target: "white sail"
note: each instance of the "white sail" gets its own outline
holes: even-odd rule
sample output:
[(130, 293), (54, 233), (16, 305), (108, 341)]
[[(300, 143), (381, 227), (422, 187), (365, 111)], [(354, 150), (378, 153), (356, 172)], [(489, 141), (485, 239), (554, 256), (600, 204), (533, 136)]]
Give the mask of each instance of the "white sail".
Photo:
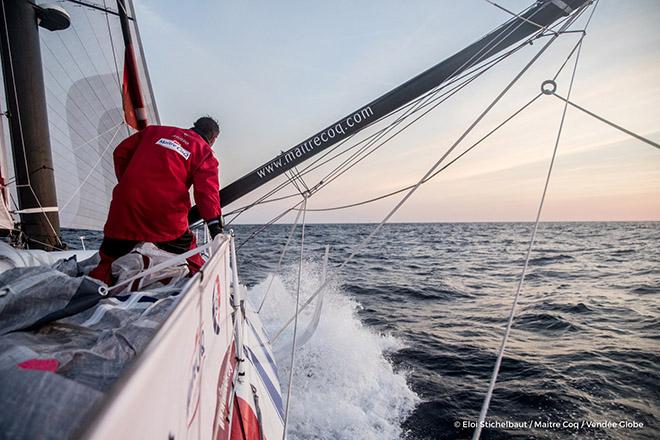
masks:
[[(124, 45), (115, 2), (87, 2), (98, 9), (66, 1), (62, 5), (71, 16), (71, 27), (61, 32), (41, 32), (41, 47), (47, 98), (48, 116), (61, 226), (84, 229), (101, 229), (105, 221), (113, 187), (116, 183), (112, 158), (113, 148), (133, 131), (124, 122), (121, 90), (123, 77)], [(150, 123), (159, 123), (155, 102), (150, 90), (146, 66), (142, 58), (134, 19), (131, 25), (146, 106)], [(131, 8), (129, 16), (135, 16)]]

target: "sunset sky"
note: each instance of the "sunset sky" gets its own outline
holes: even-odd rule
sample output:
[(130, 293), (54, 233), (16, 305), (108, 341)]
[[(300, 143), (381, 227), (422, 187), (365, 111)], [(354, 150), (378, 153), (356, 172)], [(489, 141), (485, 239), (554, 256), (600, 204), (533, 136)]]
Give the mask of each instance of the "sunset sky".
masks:
[[(184, 3), (172, 0), (141, 0), (135, 2), (150, 73), (163, 124), (189, 126), (196, 117), (207, 113), (221, 120), (222, 134), (214, 149), (221, 160), (221, 183), (226, 185), (356, 109), (467, 46), (511, 17), (483, 0), (448, 1), (210, 2)], [(392, 221), (524, 221), (534, 219), (563, 107), (558, 99), (544, 96), (513, 122), (419, 190)], [(660, 151), (611, 128), (575, 110), (569, 110), (542, 220), (660, 220)], [(633, 131), (660, 143), (660, 3), (656, 0), (601, 0), (584, 41), (571, 100)], [(361, 201), (415, 183), (542, 46), (537, 42), (503, 62), (309, 200), (309, 208), (322, 208)], [(563, 35), (456, 151), (462, 151), (538, 93), (541, 82), (553, 76), (580, 35)], [(339, 211), (310, 213), (308, 219), (313, 222), (378, 222), (402, 195), (368, 205)], [(236, 220), (240, 223), (263, 223), (293, 203), (293, 199), (253, 209)], [(499, 0), (500, 5), (521, 12), (532, 0)], [(558, 92), (565, 96), (570, 78), (571, 63), (558, 79)], [(249, 196), (225, 208), (226, 212), (252, 200)], [(307, 184), (314, 184), (321, 174), (306, 178)]]

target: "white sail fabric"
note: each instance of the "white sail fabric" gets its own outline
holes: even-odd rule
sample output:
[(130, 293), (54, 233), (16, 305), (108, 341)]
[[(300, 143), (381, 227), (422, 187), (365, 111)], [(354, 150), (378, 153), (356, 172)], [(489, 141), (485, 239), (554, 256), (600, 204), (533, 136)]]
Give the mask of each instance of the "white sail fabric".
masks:
[(6, 161), (7, 156), (5, 152), (6, 150), (6, 140), (4, 134), (5, 132), (3, 124), (4, 121), (0, 121), (0, 182), (3, 186), (0, 189), (0, 230), (11, 230), (14, 226), (14, 221), (9, 211), (10, 204), (9, 203), (9, 193), (4, 185), (6, 184), (7, 177), (8, 179)]
[[(71, 28), (56, 32), (40, 31), (41, 45), (52, 151), (61, 226), (82, 229), (101, 229), (106, 219), (112, 189), (116, 183), (112, 158), (113, 151), (117, 144), (132, 133), (123, 118), (121, 86), (123, 78), (124, 46), (119, 19), (116, 13), (116, 2), (95, 0), (86, 2), (102, 10), (66, 1), (61, 4), (71, 16)], [(145, 64), (141, 57), (140, 44), (134, 21), (130, 21), (146, 106), (150, 123), (159, 123), (153, 97), (150, 92)], [(129, 16), (135, 16), (129, 3)]]

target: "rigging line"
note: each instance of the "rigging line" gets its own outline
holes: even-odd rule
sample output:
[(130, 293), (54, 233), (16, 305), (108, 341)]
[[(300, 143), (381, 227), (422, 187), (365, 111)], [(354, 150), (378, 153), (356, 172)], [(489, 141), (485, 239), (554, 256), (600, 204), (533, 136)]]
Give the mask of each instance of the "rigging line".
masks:
[(633, 137), (656, 148), (660, 149), (660, 144), (627, 129), (592, 112), (583, 107), (582, 107), (566, 98), (561, 96), (554, 92), (553, 95), (562, 101), (571, 106), (602, 122)]
[[(434, 102), (434, 105), (417, 117), (415, 118), (399, 130), (361, 157), (354, 161), (351, 165), (344, 168), (341, 172), (337, 173), (331, 178), (324, 178), (323, 184), (319, 189), (323, 188), (358, 164), (360, 162), (398, 135), (439, 106), (457, 93), (478, 77), (478, 75), (463, 83), (459, 88), (453, 90), (449, 95), (447, 95), (442, 99), (437, 99), (429, 102), (429, 105)], [(419, 111), (420, 111), (425, 107), (420, 107)]]
[(292, 174), (297, 178), (299, 179), (302, 186), (303, 187), (304, 187), (307, 193), (310, 193), (310, 189), (304, 180), (302, 176), (298, 170), (296, 166), (294, 166), (291, 170)]
[[(469, 78), (465, 82), (425, 103), (423, 107), (419, 107), (409, 114), (406, 118), (421, 110), (427, 106), (450, 93), (455, 94), (459, 86), (461, 89), (468, 83), (507, 57), (530, 43), (526, 41), (517, 47), (509, 52), (502, 55), (498, 58), (489, 62), (492, 65), (486, 65), (479, 67), (485, 69), (480, 72), (476, 69), (469, 73), (477, 76)], [(230, 212), (226, 215), (237, 213), (236, 217), (230, 220), (228, 224), (232, 222), (241, 214), (247, 210), (259, 204), (267, 203), (281, 200), (297, 196), (299, 194), (292, 194), (277, 198), (269, 199), (267, 198), (287, 186), (289, 182), (283, 182), (256, 201)], [(394, 124), (399, 123), (399, 118), (386, 127), (353, 145), (344, 151), (339, 153), (315, 167), (311, 167), (328, 154), (325, 155), (303, 169), (302, 175), (307, 174), (328, 162), (338, 157), (377, 135), (391, 131), (390, 127)], [(436, 92), (455, 82), (459, 79), (465, 78), (467, 74), (453, 80), (437, 89), (426, 94), (412, 102), (379, 120), (380, 121), (400, 111), (414, 103), (419, 102)], [(328, 153), (329, 154), (337, 147), (333, 147)], [(323, 184), (322, 179), (317, 186)], [(338, 146), (346, 142), (342, 141)], [(360, 151), (365, 151), (362, 147)]]
[(595, 2), (590, 14), (585, 24), (584, 29), (585, 33), (595, 13), (597, 7), (600, 1), (601, 0), (595, 0)]
[(66, 208), (73, 200), (80, 191), (101, 161), (108, 150), (113, 144), (116, 137), (120, 130), (121, 125), (117, 127), (115, 132), (104, 150), (89, 171), (86, 177), (82, 180), (80, 184), (76, 189), (71, 195), (68, 201), (64, 203), (60, 209), (60, 212), (64, 211)]
[[(61, 240), (48, 215), (44, 210), (43, 206), (40, 201), (32, 186), (28, 184), (28, 188), (32, 194), (40, 209), (42, 214), (46, 220), (48, 225), (56, 239), (59, 244), (63, 245)], [(33, 238), (29, 237), (30, 240), (33, 240)]]
[[(237, 213), (237, 216), (256, 205), (278, 201), (297, 196), (297, 193), (287, 195), (275, 198), (267, 199), (272, 195), (287, 186), (289, 182), (284, 182), (254, 202), (235, 209), (225, 215), (231, 215)], [(388, 130), (388, 126), (360, 141), (342, 152), (337, 154), (324, 162), (312, 168), (312, 166), (350, 139), (353, 135), (330, 149), (328, 152), (310, 164), (302, 170), (302, 175), (307, 174), (328, 162), (351, 150), (353, 148)], [(528, 44), (531, 40), (526, 40), (517, 47), (484, 65), (468, 73), (479, 75), (492, 67)], [(377, 121), (378, 122), (401, 111), (410, 106), (422, 100), (432, 93), (438, 91), (438, 88), (409, 103)], [(454, 80), (440, 86), (442, 89), (468, 76), (467, 74), (454, 78)], [(446, 95), (446, 94), (435, 97), (435, 100), (426, 103), (425, 106)], [(414, 112), (420, 111), (423, 107), (421, 107)], [(234, 217), (228, 224), (235, 220)], [(477, 72), (483, 68), (483, 72)]]
[[(336, 170), (340, 169), (347, 163), (386, 135), (405, 119), (410, 115), (423, 108), (428, 104), (430, 105), (435, 100), (434, 96), (447, 85), (441, 85), (424, 96), (422, 96), (418, 103), (414, 106), (412, 110), (407, 110), (405, 114), (385, 128), (384, 132), (379, 133), (379, 136), (364, 147), (363, 146), (359, 152), (355, 153), (341, 164)], [(438, 99), (449, 94), (450, 97), (467, 84), (486, 71), (496, 63), (478, 72), (478, 69), (474, 69), (476, 73), (462, 84), (438, 97)], [(454, 71), (454, 74), (464, 67), (468, 65), (483, 52), (500, 42), (494, 39), (492, 41), (460, 66)], [(522, 25), (519, 25), (513, 29), (506, 35), (500, 39), (500, 41), (506, 38)], [(329, 178), (334, 173), (332, 172), (323, 179)], [(506, 28), (499, 33), (498, 37), (504, 33)], [(476, 63), (478, 63), (483, 60), (477, 60)], [(369, 155), (367, 153), (363, 158)], [(485, 66), (489, 65), (487, 62)], [(343, 172), (339, 174), (340, 176)]]
[[(492, 130), (455, 158), (435, 172), (423, 183), (425, 183), (433, 178), (446, 169), (476, 147), (487, 138), (508, 122), (515, 117), (544, 94), (540, 93)], [(414, 187), (414, 184), (395, 191), (370, 199), (363, 201), (341, 206), (328, 208), (308, 208), (308, 211), (328, 211), (344, 209), (358, 206), (378, 201), (405, 191)], [(555, 79), (560, 74), (576, 50), (580, 46), (585, 33), (583, 36), (578, 42), (560, 67), (555, 75)]]
[[(524, 43), (508, 52), (503, 54), (481, 66), (476, 66), (471, 70), (451, 79), (446, 82), (439, 85), (434, 89), (429, 91), (421, 96), (375, 121), (365, 128), (365, 129), (385, 120), (387, 118), (416, 105), (420, 102), (425, 100), (430, 96), (472, 75), (480, 74), (479, 70), (487, 70), (504, 59), (529, 43), (529, 41), (525, 41)], [(388, 129), (385, 127), (379, 131), (372, 134), (349, 148), (343, 152), (334, 156), (315, 167), (311, 168), (315, 164), (330, 154), (330, 153), (350, 139), (350, 137), (331, 148), (325, 153), (302, 170), (303, 175), (316, 169), (362, 143), (369, 141), (373, 137), (378, 135)], [(392, 125), (404, 117), (399, 115), (399, 118), (388, 125)], [(356, 134), (355, 132), (351, 137)]]
[(491, 0), (484, 0), (488, 3), (513, 16), (534, 26), (544, 31), (548, 29), (548, 26), (543, 26), (535, 22), (524, 17), (520, 14), (518, 14), (498, 4)]
[[(527, 108), (539, 98), (543, 95), (540, 93), (533, 98), (496, 127), (468, 148), (455, 158), (429, 176), (423, 183), (425, 183), (429, 181), (456, 162), (479, 145), (485, 140)], [(312, 212), (339, 210), (363, 205), (387, 198), (413, 188), (414, 184), (374, 198), (363, 201), (341, 206), (326, 208), (308, 208), (308, 211), (314, 211)]]
[[(291, 230), (282, 250), (275, 272), (271, 278), (271, 279), (265, 293), (257, 310), (259, 314), (267, 298), (273, 283), (275, 275), (279, 273), (286, 251), (292, 238), (297, 226), (299, 218), (301, 214), (302, 210), (297, 209), (297, 214), (295, 219), (291, 227)], [(306, 199), (302, 200), (298, 206), (299, 206), (306, 202)]]
[(27, 239), (28, 243), (31, 242), (37, 243), (47, 247), (50, 248), (55, 251), (66, 251), (67, 249), (63, 247), (64, 245), (58, 238), (58, 240), (61, 247), (55, 246), (55, 245), (43, 242), (30, 237), (21, 232)]
[[(581, 46), (586, 35), (586, 30), (593, 17), (599, 0), (596, 1), (586, 22), (584, 27), (580, 30), (576, 30), (577, 33), (578, 31), (581, 35), (575, 45), (572, 49), (559, 69), (554, 76), (552, 80), (555, 81), (558, 77), (573, 55)], [(576, 20), (583, 14), (585, 10), (581, 10), (577, 15)]]
[[(354, 256), (364, 248), (380, 230), (383, 226), (417, 190), (422, 184), (466, 137), (492, 109), (501, 99), (518, 81), (526, 72), (541, 56), (551, 45), (559, 37), (556, 35), (551, 38), (508, 84), (475, 120), (441, 157), (426, 173), (408, 193), (392, 208), (381, 222), (374, 228), (370, 234), (354, 247), (349, 256), (327, 277), (325, 282), (304, 302), (299, 311), (304, 310), (313, 300), (337, 275), (354, 257)], [(291, 317), (271, 340), (274, 342), (290, 324), (295, 317)], [(573, 21), (569, 21), (562, 28), (570, 26)]]
[(330, 179), (323, 182), (319, 189), (321, 189), (326, 186), (356, 165), (385, 144), (404, 131), (409, 127), (425, 116), (465, 87), (479, 76), (479, 74), (464, 83), (458, 88), (452, 91), (452, 93), (440, 100), (434, 100), (435, 104), (427, 110), (407, 124), (402, 128), (386, 139), (380, 144), (375, 147), (370, 151), (354, 162), (354, 163), (337, 174)]
[(256, 230), (247, 238), (243, 241), (240, 244), (236, 249), (237, 251), (248, 242), (268, 227), (283, 217), (290, 212), (297, 208), (297, 206), (300, 204), (298, 203), (285, 210), (284, 211)]
[[(364, 159), (383, 145), (393, 137), (397, 135), (436, 107), (439, 103), (433, 107), (399, 131), (379, 145), (375, 147), (361, 158), (357, 159), (354, 163), (331, 179), (327, 180), (327, 176), (321, 181), (322, 185), (317, 189), (321, 189), (346, 172), (351, 168)], [(364, 202), (360, 202), (335, 208), (319, 209), (323, 211), (327, 210), (340, 209), (357, 206), (379, 200), (402, 192), (413, 187), (415, 185), (412, 185), (405, 188)], [(438, 174), (452, 164), (470, 150), (480, 143), (484, 138), (483, 138), (467, 150), (431, 176), (428, 180)], [(566, 64), (566, 60), (559, 69), (556, 76), (561, 72)], [(538, 94), (532, 101), (534, 101), (542, 95)], [(469, 80), (470, 82), (475, 79), (478, 75)], [(568, 60), (573, 53), (571, 50), (571, 53), (567, 59)], [(576, 46), (577, 47), (581, 43), (581, 39)], [(316, 209), (310, 209), (310, 211), (316, 211)], [(442, 100), (441, 102), (443, 102), (450, 97)], [(488, 137), (492, 132), (485, 136)], [(499, 126), (494, 130), (498, 130)], [(531, 104), (530, 101), (527, 105)], [(464, 87), (467, 83), (463, 85)]]
[[(539, 33), (533, 35), (513, 49), (488, 62), (482, 66), (480, 66), (471, 71), (450, 80), (448, 83), (442, 84), (435, 89), (422, 96), (380, 119), (373, 122), (375, 123), (382, 120), (411, 105), (420, 102), (425, 99), (457, 81), (472, 74), (479, 75), (483, 73), (510, 55), (516, 52), (539, 37)], [(317, 166), (311, 169), (309, 168), (329, 154), (340, 145), (344, 144), (352, 136), (338, 144), (338, 146), (331, 148), (329, 152), (310, 164), (310, 165), (303, 169), (302, 175), (306, 174), (335, 158), (349, 151), (358, 145), (383, 132), (388, 132), (393, 128), (389, 127), (395, 123), (390, 123), (390, 126), (384, 128), (379, 132), (375, 133), (344, 151), (336, 155)], [(234, 221), (243, 212), (261, 203), (270, 196), (287, 186), (288, 182), (284, 182), (275, 188), (250, 205), (246, 206), (244, 210), (240, 211), (231, 221)], [(480, 54), (478, 53), (462, 65), (464, 66)], [(502, 39), (507, 37), (518, 28), (512, 30), (506, 35)], [(431, 100), (425, 106), (435, 101)], [(446, 94), (435, 98), (438, 99)], [(506, 29), (499, 34), (501, 35)], [(496, 42), (491, 43), (496, 45)], [(396, 123), (400, 122), (397, 119)], [(322, 183), (321, 181), (317, 186)], [(421, 108), (415, 110), (421, 110)]]
[[(9, 68), (11, 72), (12, 84), (14, 92), (14, 98), (16, 102), (17, 111), (20, 113), (20, 107), (16, 87), (13, 58), (11, 48), (5, 9), (4, 0), (2, 3), (5, 34), (5, 39), (7, 47), (7, 51), (9, 56)], [(18, 123), (21, 140), (22, 152), (26, 173), (27, 186), (30, 186), (30, 176), (28, 164), (26, 156), (26, 149), (21, 119), (19, 115), (14, 115), (17, 119)]]
[(566, 58), (558, 71), (557, 71), (552, 80), (555, 82), (563, 69), (565, 67), (572, 57), (576, 50), (581, 47), (583, 41), (586, 34), (583, 33)]
[[(290, 198), (295, 197), (299, 195), (298, 193), (292, 193), (294, 194), (290, 194), (270, 199), (264, 200), (259, 204), (262, 204), (269, 203), (279, 201)], [(234, 214), (238, 212), (243, 212), (253, 206), (251, 205), (246, 205), (244, 206), (231, 211), (224, 215), (230, 215)]]
[(298, 321), (298, 315), (300, 300), (300, 296), (304, 248), (306, 207), (307, 203), (307, 198), (305, 195), (303, 202), (301, 228), (300, 256), (297, 281), (296, 301), (295, 314), (296, 318), (294, 322), (292, 346), (291, 349), (291, 356), (288, 387), (287, 393), (282, 440), (286, 440), (289, 413), (290, 407), (291, 391), (293, 383), (293, 371), (295, 364), (295, 355)]
[(295, 176), (291, 176), (292, 172), (291, 174), (290, 170), (284, 173), (284, 174), (292, 185), (295, 187), (298, 192), (302, 195), (303, 193), (295, 179)]
[[(522, 271), (519, 280), (510, 310), (506, 327), (499, 350), (486, 395), (484, 399), (477, 424), (471, 440), (479, 440), (482, 428), (482, 425), (485, 420), (496, 383), (499, 371), (512, 326), (515, 315), (515, 311), (518, 303), (537, 233), (541, 215), (559, 146), (569, 102), (565, 102), (560, 123), (548, 170), (533, 229), (529, 242)], [(574, 82), (582, 46), (580, 44), (575, 58), (575, 62), (567, 94), (570, 97)]]
[[(122, 87), (122, 82), (120, 78), (119, 68), (118, 65), (116, 52), (112, 30), (111, 31), (109, 16), (106, 10), (105, 15), (110, 42), (115, 66), (115, 70), (117, 77), (117, 82), (121, 90)], [(107, 8), (106, 0), (103, 0), (104, 7)], [(128, 133), (130, 134), (130, 130), (127, 126)]]
[[(503, 28), (496, 36), (494, 36), (491, 42), (482, 48), (469, 59), (456, 69), (452, 75), (459, 71), (464, 67), (468, 65), (485, 51), (489, 50), (489, 49), (505, 39), (518, 29), (523, 23), (519, 23), (514, 29), (508, 30), (516, 23), (512, 23)], [(282, 184), (268, 194), (273, 194), (286, 186), (286, 182), (285, 184)], [(543, 6), (533, 13), (531, 17), (543, 10), (546, 6)], [(483, 60), (478, 60), (467, 68), (471, 68)], [(538, 33), (528, 38), (531, 41), (540, 34)], [(507, 30), (508, 32), (506, 35), (502, 36)], [(232, 221), (236, 219), (235, 216)]]

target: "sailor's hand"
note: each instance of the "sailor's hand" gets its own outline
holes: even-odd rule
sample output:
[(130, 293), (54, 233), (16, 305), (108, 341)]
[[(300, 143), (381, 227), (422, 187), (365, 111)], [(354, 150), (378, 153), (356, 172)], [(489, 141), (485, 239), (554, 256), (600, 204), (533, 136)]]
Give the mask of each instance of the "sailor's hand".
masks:
[(220, 218), (212, 220), (207, 222), (207, 226), (212, 238), (214, 238), (218, 235), (223, 233), (223, 229), (224, 223), (222, 218), (220, 216)]

